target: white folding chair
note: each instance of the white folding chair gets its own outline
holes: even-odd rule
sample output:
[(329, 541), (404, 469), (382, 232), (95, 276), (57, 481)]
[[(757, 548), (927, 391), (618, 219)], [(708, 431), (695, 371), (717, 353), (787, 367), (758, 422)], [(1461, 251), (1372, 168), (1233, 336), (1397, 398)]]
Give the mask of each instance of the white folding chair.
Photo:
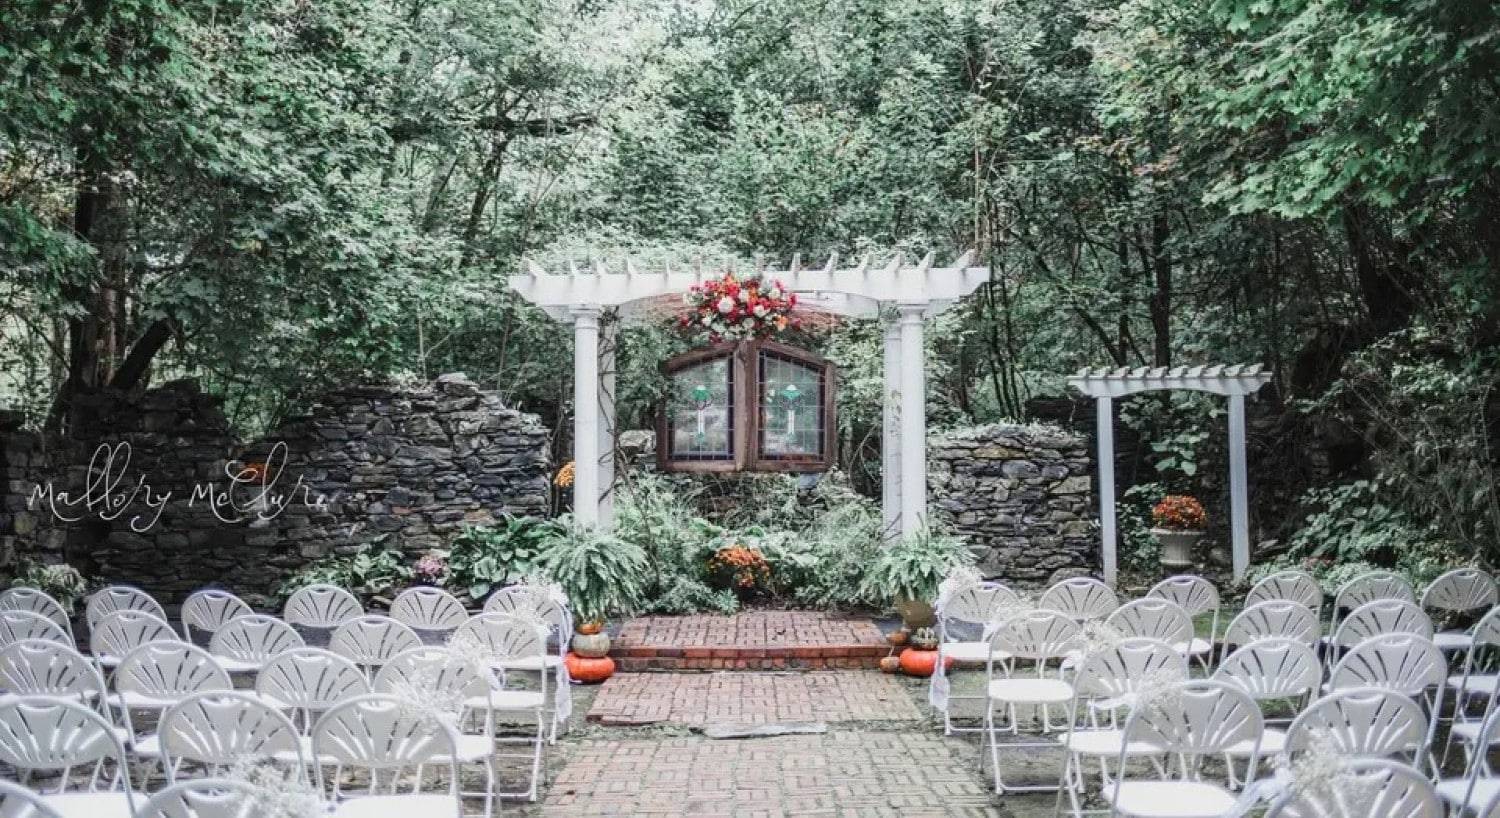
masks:
[[(475, 667), (464, 658), (444, 647), (427, 646), (403, 652), (381, 667), (373, 682), (374, 692), (402, 697), (402, 692), (429, 691), (434, 701), (453, 701), (460, 704), (459, 712), (454, 713), (456, 764), (480, 764), (484, 770), (486, 784), (483, 791), (460, 792), (462, 796), (483, 798), (485, 816), (492, 815), (496, 794), (495, 741), (493, 720), (488, 717), (492, 707), (490, 700), (494, 676), (490, 667)], [(470, 712), (467, 701), (484, 700), (484, 708), (473, 711), (480, 713), (480, 730), (476, 733), (464, 732), (463, 727)], [(434, 763), (447, 764), (448, 758), (439, 756)]]
[(365, 613), (360, 603), (348, 590), (325, 584), (313, 584), (298, 589), (289, 596), (283, 608), (283, 619), (291, 625), (322, 629), (332, 629)]
[(110, 669), (118, 665), (124, 656), (142, 645), (159, 642), (180, 642), (182, 637), (162, 618), (145, 610), (130, 609), (108, 614), (90, 628), (90, 652), (101, 669)]
[(74, 642), (70, 634), (46, 616), (34, 612), (22, 610), (0, 610), (0, 647), (22, 640), (41, 639), (72, 647)]
[(194, 643), (193, 631), (197, 630), (211, 638), (218, 630), (237, 617), (254, 614), (253, 609), (237, 596), (227, 591), (215, 589), (205, 589), (193, 593), (185, 601), (181, 610), (181, 619), (184, 640)]
[(0, 780), (0, 815), (24, 818), (64, 818), (60, 813), (46, 803), (41, 794), (17, 783)]
[(1336, 789), (1332, 793), (1314, 788), (1306, 788), (1286, 793), (1270, 805), (1265, 818), (1443, 818), (1445, 814), (1443, 802), (1429, 780), (1416, 770), (1404, 764), (1382, 759), (1350, 759), (1343, 762), (1343, 774), (1351, 776), (1350, 787), (1342, 792)]
[[(1050, 610), (1036, 610), (1006, 618), (995, 624), (990, 640), (992, 657), (986, 662), (986, 685), (987, 697), (983, 737), (989, 746), (991, 768), (997, 794), (1018, 791), (1053, 791), (1053, 785), (1010, 786), (1004, 782), (1000, 761), (999, 732), (1004, 731), (1019, 735), (1018, 707), (1026, 706), (1040, 709), (1038, 719), (1041, 732), (1069, 728), (1070, 724), (1052, 725), (1050, 707), (1067, 705), (1075, 698), (1072, 685), (1049, 672), (1048, 663), (1054, 660), (1060, 662), (1077, 652), (1082, 627), (1067, 613)], [(1055, 740), (1007, 743), (1006, 750), (1020, 750), (1042, 748), (1057, 749)], [(1013, 656), (1015, 664), (1008, 668), (1002, 667), (1002, 676), (996, 677), (996, 654)], [(996, 724), (996, 709), (1005, 713), (1005, 724)], [(1024, 674), (1019, 665), (1030, 662), (1034, 673)]]
[(21, 610), (39, 614), (58, 624), (68, 634), (71, 644), (73, 636), (71, 618), (66, 608), (55, 598), (38, 589), (26, 587), (16, 587), (0, 591), (0, 610)]
[(1198, 660), (1206, 672), (1210, 664), (1218, 635), (1221, 606), (1220, 594), (1215, 586), (1203, 577), (1192, 575), (1178, 575), (1164, 579), (1149, 590), (1147, 596), (1167, 599), (1177, 604), (1192, 618), (1211, 614), (1210, 628), (1207, 638), (1193, 636), (1187, 650), (1188, 657)]
[(121, 660), (114, 674), (115, 695), (111, 701), (119, 710), (126, 732), (128, 744), (137, 756), (147, 759), (160, 758), (160, 748), (157, 735), (137, 733), (132, 716), (133, 711), (161, 712), (194, 694), (206, 692), (227, 691), (232, 689), (230, 677), (205, 650), (181, 641), (147, 643), (126, 654)]
[(1333, 633), (1329, 643), (1330, 664), (1335, 664), (1343, 652), (1373, 636), (1391, 633), (1407, 633), (1421, 636), (1430, 640), (1434, 634), (1431, 619), (1415, 603), (1393, 598), (1373, 600), (1360, 605), (1342, 619)]
[[(135, 804), (128, 762), (119, 737), (100, 714), (82, 704), (49, 696), (15, 696), (0, 698), (0, 761), (20, 771), (61, 771), (55, 792), (42, 795), (41, 800), (51, 809), (68, 818), (132, 818)], [(75, 790), (69, 790), (73, 768), (91, 771), (85, 783)], [(114, 768), (110, 775), (106, 775), (105, 762), (112, 762)]]
[(1315, 611), (1298, 602), (1287, 600), (1266, 600), (1247, 607), (1234, 617), (1225, 629), (1224, 638), (1225, 645), (1245, 645), (1261, 638), (1290, 638), (1312, 647), (1318, 646), (1321, 635), (1321, 624)]
[(152, 614), (163, 621), (167, 620), (166, 614), (159, 602), (145, 592), (135, 587), (122, 585), (112, 585), (98, 590), (88, 597), (85, 609), (86, 621), (91, 631), (103, 618), (111, 614), (123, 611), (141, 611)]
[(1105, 623), (1119, 632), (1122, 636), (1153, 639), (1171, 644), (1186, 656), (1194, 631), (1191, 617), (1178, 605), (1170, 600), (1157, 597), (1147, 597), (1125, 603), (1106, 616)]
[[(1494, 818), (1500, 814), (1500, 779), (1493, 775), (1484, 752), (1472, 753), (1466, 767), (1465, 774), (1460, 778), (1439, 780), (1436, 789), (1439, 795), (1451, 808), (1449, 814), (1455, 818), (1465, 818), (1471, 814), (1479, 818)], [(1475, 742), (1475, 746), (1488, 747), (1500, 742), (1500, 708), (1486, 716)]]
[(308, 737), (315, 718), (338, 702), (371, 692), (369, 680), (363, 671), (348, 659), (321, 648), (297, 647), (278, 654), (266, 663), (256, 677), (255, 692), (272, 707), (291, 711)]
[(257, 672), (273, 657), (288, 650), (304, 646), (303, 637), (287, 623), (272, 616), (250, 614), (241, 616), (226, 623), (215, 632), (209, 646), (209, 653), (230, 673)]
[(414, 629), (421, 630), (446, 631), (455, 629), (467, 619), (469, 614), (463, 604), (452, 594), (442, 589), (428, 586), (421, 586), (408, 589), (397, 596), (391, 605), (390, 616)]
[[(462, 810), (454, 730), (432, 714), (417, 711), (399, 699), (388, 695), (372, 694), (351, 699), (334, 706), (317, 721), (312, 732), (318, 787), (335, 803), (333, 818), (372, 818), (376, 816), (401, 816), (405, 818), (459, 818)], [(435, 765), (447, 768), (447, 793), (423, 793), (422, 768)], [(370, 780), (366, 793), (357, 795), (344, 791), (343, 768), (365, 770)], [(413, 772), (410, 792), (398, 792), (398, 788), (407, 771)], [(381, 793), (381, 775), (390, 774), (385, 793)], [(334, 775), (325, 778), (325, 765), (335, 767)]]
[[(1315, 652), (1303, 642), (1283, 637), (1267, 637), (1250, 642), (1225, 657), (1212, 678), (1238, 686), (1260, 705), (1264, 702), (1285, 701), (1292, 703), (1294, 711), (1299, 709), (1316, 695), (1322, 678), (1322, 669)], [(1263, 715), (1263, 730), (1257, 748), (1245, 743), (1230, 748), (1226, 754), (1226, 765), (1231, 786), (1237, 786), (1239, 778), (1233, 761), (1248, 758), (1253, 749), (1263, 757), (1280, 754), (1285, 748), (1286, 732), (1267, 726), (1273, 721)]]
[(184, 763), (202, 765), (210, 778), (225, 773), (246, 758), (264, 758), (286, 760), (299, 778), (307, 773), (298, 731), (285, 714), (246, 691), (213, 691), (192, 695), (168, 707), (162, 715), (156, 732), (169, 784), (175, 782)]
[(1347, 581), (1336, 590), (1331, 615), (1330, 632), (1336, 631), (1342, 616), (1370, 602), (1381, 600), (1396, 600), (1415, 603), (1415, 595), (1409, 581), (1400, 575), (1389, 571), (1378, 570), (1366, 572)]
[[(1215, 818), (1229, 813), (1239, 800), (1228, 787), (1202, 779), (1202, 762), (1248, 742), (1252, 748), (1248, 764), (1252, 779), (1259, 759), (1258, 744), (1263, 725), (1260, 709), (1247, 693), (1236, 686), (1221, 681), (1197, 680), (1181, 683), (1167, 699), (1136, 704), (1126, 722), (1124, 742), (1114, 786), (1104, 794), (1115, 814), (1151, 818)], [(1174, 777), (1169, 769), (1152, 780), (1131, 780), (1127, 766), (1129, 746), (1137, 742), (1157, 748), (1178, 766)]]
[(1288, 570), (1275, 573), (1264, 578), (1253, 586), (1247, 594), (1244, 604), (1246, 609), (1258, 603), (1271, 600), (1283, 600), (1296, 602), (1308, 608), (1317, 614), (1321, 611), (1324, 596), (1321, 587), (1315, 578), (1303, 571)]
[[(1480, 619), (1469, 634), (1462, 672), (1449, 677), (1448, 685), (1454, 692), (1454, 715), (1442, 758), (1444, 764), (1455, 740), (1462, 744), (1466, 753), (1472, 753), (1477, 746), (1475, 742), (1484, 722), (1495, 709), (1499, 676), (1491, 670), (1495, 656), (1500, 649), (1500, 608), (1495, 608)], [(1472, 703), (1477, 700), (1483, 701), (1484, 705), (1480, 715), (1471, 714)]]
[(1124, 754), (1131, 757), (1156, 757), (1161, 753), (1153, 746), (1137, 742), (1126, 748), (1119, 720), (1120, 712), (1128, 712), (1130, 699), (1143, 684), (1156, 684), (1164, 677), (1186, 682), (1189, 672), (1187, 658), (1174, 646), (1159, 640), (1127, 637), (1106, 650), (1082, 655), (1073, 682), (1075, 697), (1070, 707), (1069, 730), (1059, 741), (1063, 744), (1066, 758), (1059, 786), (1068, 794), (1072, 815), (1082, 815), (1082, 797), (1086, 789), (1086, 763), (1091, 759), (1098, 763), (1101, 793), (1113, 786), (1108, 764)]
[(107, 690), (103, 677), (95, 664), (72, 647), (48, 640), (31, 639), (11, 643), (0, 650), (0, 688), (10, 695), (51, 696), (77, 701), (95, 708), (104, 707)]
[(407, 650), (423, 646), (420, 638), (411, 628), (387, 616), (367, 614), (349, 620), (335, 628), (329, 643), (329, 650), (348, 659), (365, 670), (366, 674), (372, 678), (376, 669), (394, 656)]
[[(1500, 589), (1491, 575), (1476, 568), (1461, 568), (1446, 572), (1435, 579), (1422, 591), (1419, 604), (1428, 614), (1471, 615), (1477, 611), (1486, 611), (1500, 603)], [(1466, 651), (1472, 643), (1472, 635), (1462, 630), (1450, 630), (1437, 633), (1433, 639), (1440, 649), (1446, 652)]]
[(473, 712), (484, 712), (491, 725), (488, 729), (494, 733), (493, 721), (500, 715), (518, 716), (535, 719), (536, 729), (534, 735), (517, 737), (497, 736), (496, 743), (530, 745), (529, 753), (496, 754), (496, 758), (527, 758), (531, 766), (528, 788), (522, 792), (496, 794), (503, 797), (523, 797), (529, 800), (536, 800), (540, 780), (542, 751), (547, 739), (548, 718), (546, 713), (548, 673), (538, 674), (540, 690), (532, 690), (509, 687), (507, 669), (514, 664), (543, 655), (547, 649), (545, 632), (527, 620), (500, 613), (487, 613), (471, 617), (449, 639), (450, 646), (465, 640), (480, 645), (491, 660), (499, 687), (489, 691), (487, 696), (470, 698), (465, 704)]
[(571, 688), (564, 662), (568, 650), (573, 628), (571, 612), (565, 603), (553, 597), (549, 588), (535, 585), (515, 585), (497, 590), (486, 600), (483, 613), (507, 613), (518, 614), (525, 618), (538, 617), (547, 624), (550, 649), (538, 657), (529, 657), (507, 665), (508, 671), (551, 672), (554, 676), (553, 687), (555, 699), (548, 708), (548, 715), (551, 720), (549, 741), (555, 741), (560, 729), (564, 728), (571, 713)]
[(152, 795), (136, 814), (135, 818), (256, 818), (255, 812), (265, 795), (259, 787), (246, 781), (221, 778), (205, 778), (181, 781), (171, 785)]
[[(1431, 749), (1446, 687), (1447, 671), (1445, 658), (1430, 639), (1416, 634), (1394, 633), (1375, 636), (1360, 643), (1345, 653), (1330, 675), (1326, 688), (1329, 692), (1360, 687), (1376, 687), (1394, 690), (1425, 704), (1429, 722), (1425, 746)], [(1419, 769), (1425, 768), (1426, 758), (1414, 762)]]
[(958, 666), (984, 665), (989, 659), (989, 642), (984, 636), (984, 628), (1007, 610), (1016, 610), (1020, 600), (1016, 593), (1002, 584), (993, 582), (979, 582), (958, 589), (939, 601), (936, 612), (938, 625), (938, 658), (931, 681), (930, 700), (943, 711), (945, 736), (960, 732), (978, 732), (981, 728), (961, 728), (953, 726), (951, 702), (956, 701), (985, 701), (985, 696), (952, 696), (948, 675), (948, 662)]
[(1062, 612), (1080, 621), (1102, 619), (1119, 607), (1119, 599), (1110, 587), (1099, 580), (1088, 577), (1076, 577), (1062, 580), (1047, 589), (1038, 600), (1037, 608)]
[(1307, 749), (1315, 736), (1324, 737), (1341, 755), (1360, 758), (1388, 758), (1399, 756), (1415, 763), (1424, 756), (1430, 720), (1412, 697), (1385, 688), (1368, 687), (1344, 689), (1324, 696), (1312, 702), (1295, 717), (1287, 732), (1283, 751), (1294, 755)]

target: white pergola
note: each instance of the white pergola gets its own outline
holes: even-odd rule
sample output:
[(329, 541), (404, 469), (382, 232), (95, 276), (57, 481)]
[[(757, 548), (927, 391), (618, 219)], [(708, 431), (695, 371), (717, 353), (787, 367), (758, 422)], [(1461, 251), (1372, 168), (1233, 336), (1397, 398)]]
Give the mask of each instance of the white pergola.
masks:
[(1149, 391), (1170, 390), (1200, 391), (1228, 397), (1228, 416), (1232, 553), (1233, 575), (1236, 580), (1244, 578), (1249, 562), (1248, 502), (1245, 448), (1245, 396), (1253, 393), (1269, 381), (1271, 376), (1258, 365), (1225, 365), (1159, 368), (1084, 369), (1068, 379), (1068, 384), (1096, 401), (1102, 559), (1105, 581), (1113, 586), (1117, 578), (1116, 505), (1114, 472), (1113, 399)]
[[(967, 251), (945, 267), (938, 267), (931, 252), (913, 265), (900, 253), (879, 266), (867, 255), (854, 266), (840, 267), (837, 255), (818, 268), (804, 268), (796, 256), (785, 270), (757, 268), (750, 272), (776, 279), (799, 297), (799, 307), (853, 318), (877, 318), (884, 323), (884, 393), (882, 444), (884, 522), (888, 532), (915, 533), (927, 515), (924, 319), (946, 308), (991, 279), (989, 267), (973, 265), (974, 251)], [(606, 337), (601, 345), (601, 314), (610, 310), (623, 319), (654, 316), (650, 301), (687, 292), (691, 286), (720, 276), (725, 271), (694, 268), (641, 271), (627, 258), (611, 266), (598, 261), (583, 269), (571, 264), (566, 272), (555, 273), (528, 262), (527, 273), (509, 277), (510, 287), (560, 321), (572, 323), (574, 339), (574, 517), (582, 523), (608, 528), (612, 523), (611, 492), (614, 481), (614, 339)], [(618, 325), (609, 321), (602, 332), (613, 333)]]

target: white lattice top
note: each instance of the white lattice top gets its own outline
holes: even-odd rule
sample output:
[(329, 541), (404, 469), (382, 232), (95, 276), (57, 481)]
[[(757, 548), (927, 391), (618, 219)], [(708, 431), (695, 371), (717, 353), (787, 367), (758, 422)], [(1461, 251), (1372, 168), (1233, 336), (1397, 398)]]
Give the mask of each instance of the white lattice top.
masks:
[(1249, 395), (1271, 380), (1271, 375), (1259, 364), (1249, 365), (1216, 365), (1151, 368), (1083, 369), (1068, 379), (1069, 385), (1092, 397), (1119, 397), (1142, 392), (1160, 390), (1186, 390), (1207, 392), (1222, 395)]

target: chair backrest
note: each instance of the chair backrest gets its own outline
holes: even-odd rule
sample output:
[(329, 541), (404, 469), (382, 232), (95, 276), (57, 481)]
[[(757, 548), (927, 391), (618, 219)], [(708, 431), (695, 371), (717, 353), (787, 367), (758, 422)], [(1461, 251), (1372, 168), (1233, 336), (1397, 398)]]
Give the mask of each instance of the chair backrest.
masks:
[(1265, 818), (1443, 818), (1447, 809), (1430, 780), (1410, 766), (1386, 759), (1349, 759), (1342, 762), (1342, 774), (1348, 776), (1346, 785), (1336, 783), (1331, 787), (1309, 787), (1289, 791), (1271, 804)]
[(1457, 613), (1492, 607), (1500, 602), (1500, 590), (1493, 576), (1477, 568), (1461, 568), (1449, 571), (1434, 579), (1422, 592), (1420, 604), (1423, 609)]
[(1156, 694), (1155, 700), (1134, 705), (1124, 728), (1125, 753), (1136, 742), (1146, 743), (1178, 757), (1189, 770), (1203, 757), (1218, 755), (1243, 742), (1251, 742), (1250, 769), (1255, 769), (1263, 730), (1263, 717), (1257, 704), (1239, 687), (1224, 682), (1209, 680), (1191, 680), (1179, 684), (1166, 695)]
[(1189, 615), (1194, 617), (1209, 613), (1217, 614), (1220, 608), (1220, 596), (1217, 588), (1209, 581), (1201, 576), (1184, 574), (1169, 577), (1158, 583), (1149, 590), (1147, 596), (1168, 599), (1183, 608)]
[(87, 623), (91, 629), (105, 617), (113, 613), (130, 610), (143, 611), (153, 614), (163, 621), (167, 620), (166, 613), (160, 604), (147, 593), (135, 587), (122, 585), (112, 585), (98, 590), (88, 597), (85, 611)]
[(41, 615), (56, 623), (71, 636), (72, 632), (71, 618), (62, 604), (52, 596), (38, 589), (26, 587), (16, 587), (0, 591), (0, 610), (23, 610)]
[(70, 646), (74, 643), (71, 635), (51, 619), (41, 614), (24, 610), (0, 610), (0, 646), (24, 640), (35, 639), (42, 639)]
[(1395, 633), (1374, 636), (1356, 645), (1346, 652), (1330, 674), (1329, 689), (1336, 690), (1358, 687), (1384, 687), (1412, 696), (1420, 695), (1430, 688), (1441, 688), (1446, 679), (1447, 665), (1445, 658), (1431, 640), (1416, 634)]
[[(1003, 651), (1017, 658), (1036, 661), (1039, 673), (1042, 666), (1048, 659), (1059, 659), (1077, 652), (1083, 629), (1074, 617), (1065, 612), (1050, 610), (1034, 610), (1004, 619), (994, 627), (990, 639), (991, 653)], [(992, 658), (988, 670), (992, 672), (994, 663)]]
[[(414, 708), (395, 696), (372, 694), (354, 698), (337, 704), (322, 716), (313, 727), (311, 737), (313, 757), (343, 767), (368, 769), (372, 775), (382, 771), (412, 769), (426, 765), (447, 768), (449, 790), (461, 815), (457, 783), (456, 740), (453, 730), (433, 714)], [(330, 794), (336, 801), (340, 795), (340, 777), (335, 776)], [(324, 787), (324, 763), (315, 766), (320, 789)], [(421, 776), (415, 776), (413, 787), (421, 787)]]
[(1287, 750), (1294, 753), (1305, 750), (1314, 736), (1326, 736), (1340, 753), (1348, 756), (1381, 758), (1403, 753), (1414, 757), (1426, 744), (1429, 728), (1428, 719), (1421, 707), (1409, 696), (1387, 688), (1368, 687), (1339, 690), (1315, 700), (1294, 718), (1287, 732)]
[(1099, 699), (1115, 698), (1134, 692), (1143, 680), (1158, 677), (1165, 672), (1186, 681), (1189, 676), (1188, 660), (1177, 648), (1160, 640), (1144, 638), (1126, 638), (1105, 649), (1084, 655), (1074, 680), (1075, 690), (1080, 697)]
[(96, 706), (103, 702), (107, 692), (104, 680), (96, 665), (72, 647), (48, 640), (31, 639), (11, 643), (0, 650), (0, 688), (13, 695), (47, 695), (69, 699)]
[(249, 662), (264, 662), (282, 652), (305, 645), (303, 637), (287, 623), (275, 617), (265, 615), (252, 614), (239, 617), (225, 624), (215, 632), (208, 649), (212, 655)]
[(321, 648), (297, 647), (277, 655), (268, 661), (256, 677), (255, 689), (258, 696), (295, 708), (304, 720), (304, 725), (310, 729), (312, 715), (326, 710), (342, 700), (372, 692), (366, 674), (348, 659)]
[(1322, 678), (1322, 667), (1314, 650), (1302, 641), (1284, 637), (1266, 637), (1245, 644), (1223, 659), (1213, 678), (1236, 684), (1257, 700), (1298, 698), (1315, 692)]
[[(48, 696), (18, 696), (0, 698), (0, 762), (15, 768), (33, 771), (66, 770), (72, 768), (91, 771), (86, 786), (87, 791), (108, 791), (117, 782), (125, 793), (130, 809), (134, 810), (133, 793), (129, 779), (129, 766), (122, 742), (109, 723), (96, 711), (79, 703)], [(114, 762), (114, 775), (105, 775), (105, 761)], [(65, 789), (74, 777), (63, 777), (59, 786)]]
[(421, 586), (408, 589), (397, 596), (390, 607), (390, 616), (414, 629), (435, 630), (454, 630), (465, 621), (469, 615), (463, 604), (452, 594), (442, 589), (428, 586)]
[(991, 622), (999, 615), (1019, 607), (1021, 598), (1011, 589), (999, 582), (981, 581), (958, 589), (945, 598), (937, 612), (941, 629), (945, 631), (950, 623), (957, 623), (985, 625)]
[(539, 617), (549, 626), (549, 635), (557, 637), (560, 643), (565, 644), (572, 631), (571, 613), (566, 606), (553, 598), (548, 588), (534, 585), (514, 585), (497, 590), (487, 599), (482, 613), (517, 613)]
[(1232, 619), (1224, 634), (1224, 642), (1233, 645), (1247, 644), (1259, 638), (1276, 637), (1290, 638), (1311, 646), (1316, 645), (1321, 637), (1321, 624), (1315, 611), (1300, 603), (1289, 600), (1266, 600), (1247, 607)]
[(1357, 644), (1372, 636), (1388, 633), (1409, 633), (1431, 638), (1433, 634), (1433, 625), (1428, 615), (1412, 602), (1392, 598), (1372, 600), (1357, 607), (1340, 621), (1333, 635), (1333, 644), (1340, 648), (1347, 648)]
[(329, 649), (361, 666), (368, 668), (380, 666), (397, 654), (422, 645), (420, 638), (411, 628), (387, 616), (366, 614), (347, 621), (336, 628), (330, 640)]
[(223, 778), (203, 778), (177, 782), (152, 795), (133, 818), (252, 818), (260, 814), (261, 802), (267, 796), (259, 787), (246, 781)]
[(295, 758), (296, 764), (287, 764), (300, 776), (305, 770), (298, 731), (287, 716), (247, 692), (231, 691), (212, 691), (189, 696), (165, 710), (158, 724), (157, 732), (169, 781), (175, 780), (179, 762), (190, 762), (203, 765), (216, 774), (246, 758)]
[(119, 658), (142, 645), (157, 642), (179, 642), (182, 638), (165, 620), (147, 611), (131, 609), (119, 611), (104, 617), (90, 629), (90, 651), (96, 659), (107, 657)]
[(1125, 636), (1156, 639), (1175, 645), (1186, 647), (1191, 640), (1194, 632), (1191, 617), (1178, 605), (1170, 600), (1157, 597), (1147, 597), (1126, 603), (1109, 614), (1104, 621)]
[(1038, 600), (1037, 608), (1062, 612), (1079, 620), (1102, 619), (1119, 607), (1119, 601), (1114, 591), (1101, 581), (1087, 577), (1076, 577), (1062, 580), (1047, 589)]
[(121, 693), (132, 692), (160, 700), (177, 700), (194, 693), (231, 690), (232, 684), (227, 672), (203, 649), (179, 641), (175, 642), (154, 642), (141, 645), (123, 657), (114, 675), (115, 689)]
[[(466, 641), (479, 645), (497, 666), (505, 662), (544, 656), (547, 652), (546, 633), (529, 620), (509, 614), (497, 613), (483, 613), (472, 617), (457, 629), (448, 641), (451, 646)], [(542, 691), (545, 697), (549, 673), (540, 673), (539, 678)], [(504, 676), (503, 668), (491, 667), (500, 671), (499, 681), (503, 686)]]
[[(1471, 649), (1465, 652), (1460, 690), (1475, 690), (1469, 683), (1469, 678), (1476, 673), (1489, 674), (1493, 655), (1496, 649), (1500, 649), (1500, 607), (1490, 609), (1475, 625), (1471, 631), (1473, 641)], [(1486, 714), (1490, 711), (1500, 693), (1500, 684), (1491, 688), (1486, 707)]]
[(0, 779), (0, 816), (17, 816), (21, 818), (64, 818), (43, 800), (41, 795), (22, 785)]
[(1415, 595), (1409, 581), (1400, 575), (1389, 571), (1370, 571), (1352, 578), (1339, 587), (1335, 594), (1334, 603), (1335, 613), (1342, 610), (1352, 610), (1372, 601), (1381, 600), (1399, 600), (1409, 602), (1415, 602)]
[(400, 696), (405, 691), (427, 689), (433, 692), (433, 702), (462, 701), (472, 697), (488, 695), (491, 691), (489, 667), (477, 668), (445, 647), (425, 646), (406, 651), (392, 658), (376, 674), (372, 684), (373, 692)]
[(184, 603), (181, 612), (181, 618), (184, 639), (192, 642), (192, 630), (197, 630), (205, 633), (212, 634), (237, 617), (253, 614), (253, 609), (237, 596), (227, 591), (215, 589), (204, 589), (191, 594)]
[(329, 584), (313, 584), (298, 589), (289, 596), (283, 608), (283, 617), (289, 624), (320, 628), (333, 628), (363, 614), (363, 609), (357, 598), (347, 590)]
[(1316, 579), (1306, 572), (1293, 570), (1288, 570), (1275, 573), (1264, 578), (1253, 586), (1247, 595), (1244, 604), (1246, 608), (1260, 602), (1271, 600), (1286, 600), (1299, 603), (1317, 613), (1321, 610), (1324, 595)]

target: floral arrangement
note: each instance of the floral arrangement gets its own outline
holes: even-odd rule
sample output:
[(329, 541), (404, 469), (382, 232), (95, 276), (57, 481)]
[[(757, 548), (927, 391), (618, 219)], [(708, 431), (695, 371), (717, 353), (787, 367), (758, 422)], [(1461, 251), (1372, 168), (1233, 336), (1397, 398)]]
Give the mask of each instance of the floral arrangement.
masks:
[(791, 315), (798, 301), (796, 294), (786, 290), (780, 281), (754, 276), (738, 279), (731, 273), (720, 278), (693, 285), (684, 296), (685, 312), (677, 319), (681, 330), (692, 332), (707, 332), (710, 342), (749, 340), (765, 338), (791, 327), (800, 326), (800, 321)]
[(770, 565), (760, 550), (740, 544), (733, 544), (717, 550), (707, 561), (708, 574), (715, 584), (741, 592), (749, 592), (763, 587), (769, 582), (771, 573)]
[(1186, 495), (1167, 495), (1152, 508), (1152, 518), (1155, 526), (1163, 529), (1187, 531), (1200, 531), (1206, 529), (1208, 520), (1204, 507), (1196, 498)]
[(575, 462), (569, 461), (558, 469), (554, 477), (554, 485), (560, 488), (567, 488), (573, 485), (575, 478)]
[(449, 568), (446, 554), (439, 551), (429, 551), (418, 559), (413, 566), (414, 578), (421, 582), (425, 582), (434, 585), (441, 586), (448, 576)]
[(319, 818), (328, 814), (328, 808), (318, 791), (301, 775), (284, 771), (268, 758), (251, 756), (242, 758), (225, 774), (228, 779), (249, 785), (253, 789), (239, 814), (256, 816), (260, 818)]
[(64, 563), (46, 564), (23, 561), (11, 583), (11, 587), (28, 587), (43, 591), (58, 601), (69, 614), (73, 613), (75, 604), (86, 595), (89, 589), (89, 583), (75, 567)]

